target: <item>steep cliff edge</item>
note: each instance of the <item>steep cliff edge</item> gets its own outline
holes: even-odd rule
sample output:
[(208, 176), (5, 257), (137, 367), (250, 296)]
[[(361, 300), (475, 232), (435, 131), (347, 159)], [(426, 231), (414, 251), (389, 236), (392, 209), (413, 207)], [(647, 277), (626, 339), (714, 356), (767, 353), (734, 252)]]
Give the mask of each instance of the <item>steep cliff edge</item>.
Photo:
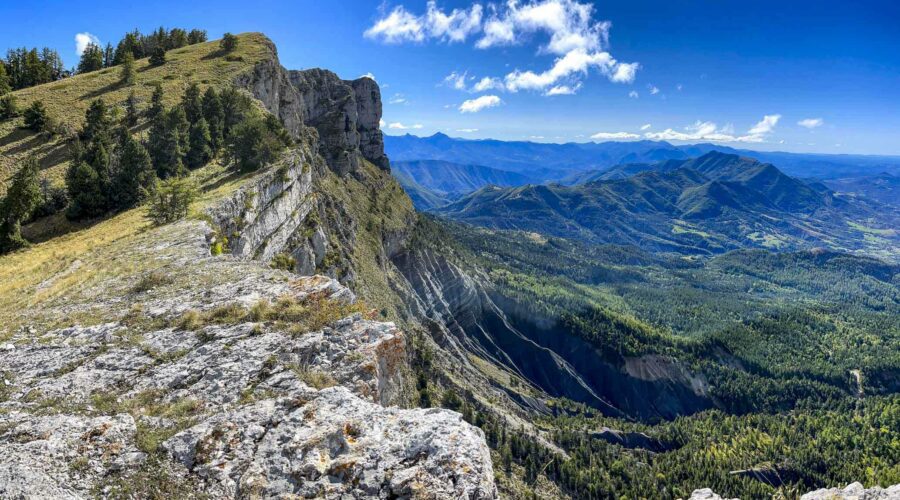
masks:
[[(409, 335), (385, 318), (391, 308), (356, 298), (386, 296), (393, 272), (388, 259), (405, 238), (405, 227), (416, 216), (407, 198), (388, 174), (379, 131), (380, 96), (373, 80), (343, 81), (327, 71), (288, 72), (280, 67), (271, 46), (271, 54), (235, 80), (285, 122), (296, 142), (275, 165), (256, 175), (238, 179), (216, 166), (195, 173), (205, 190), (198, 218), (156, 228), (145, 225), (140, 208), (0, 260), (0, 271), (16, 295), (3, 294), (4, 305), (14, 304), (0, 335), (0, 497), (214, 497), (493, 498), (497, 495), (490, 455), (483, 433), (455, 412), (439, 409), (409, 409)], [(268, 261), (280, 254), (295, 256), (292, 272), (269, 268)], [(226, 255), (210, 252), (214, 243), (225, 243)]]

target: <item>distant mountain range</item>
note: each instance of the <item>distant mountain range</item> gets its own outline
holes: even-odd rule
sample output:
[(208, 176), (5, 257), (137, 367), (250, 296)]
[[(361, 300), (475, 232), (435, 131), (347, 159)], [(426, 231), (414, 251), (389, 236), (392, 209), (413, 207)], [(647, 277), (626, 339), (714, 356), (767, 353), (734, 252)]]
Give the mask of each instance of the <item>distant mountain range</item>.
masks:
[(827, 187), (846, 196), (863, 197), (879, 202), (896, 206), (900, 206), (900, 175), (894, 175), (884, 172), (873, 176), (857, 177), (830, 180), (822, 182)]
[(465, 165), (437, 160), (420, 160), (418, 161), (395, 161), (391, 163), (392, 172), (413, 200), (417, 208), (425, 210), (445, 204), (488, 185), (507, 186), (517, 186), (539, 181), (528, 176), (513, 172), (476, 165)]
[(450, 218), (496, 229), (517, 229), (597, 243), (631, 244), (647, 249), (693, 254), (716, 253), (743, 247), (761, 247), (777, 249), (796, 249), (822, 247), (848, 251), (860, 251), (890, 257), (897, 250), (897, 211), (883, 210), (869, 200), (837, 197), (824, 185), (814, 186), (787, 175), (773, 165), (733, 154), (710, 152), (694, 159), (662, 161), (654, 164), (622, 165), (577, 185), (548, 184), (513, 187), (485, 187), (435, 211)]
[(402, 136), (385, 136), (385, 150), (391, 161), (437, 160), (466, 165), (479, 165), (524, 174), (539, 181), (558, 181), (579, 172), (607, 169), (614, 166), (631, 163), (652, 163), (672, 159), (682, 160), (700, 156), (712, 150), (752, 158), (775, 165), (788, 175), (805, 178), (833, 179), (842, 177), (867, 176), (882, 172), (900, 176), (900, 157), (892, 156), (807, 154), (742, 150), (714, 144), (674, 145), (667, 142), (649, 141), (557, 144), (520, 141), (472, 140), (455, 138), (439, 133), (428, 137), (419, 137), (407, 134)]

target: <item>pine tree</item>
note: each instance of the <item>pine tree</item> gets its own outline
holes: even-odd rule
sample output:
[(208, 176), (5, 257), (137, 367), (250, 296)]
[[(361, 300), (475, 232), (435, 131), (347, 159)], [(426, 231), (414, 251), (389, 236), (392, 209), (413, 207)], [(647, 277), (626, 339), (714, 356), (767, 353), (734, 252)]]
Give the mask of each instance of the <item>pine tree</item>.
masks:
[(167, 46), (169, 50), (174, 49), (180, 48), (188, 45), (188, 33), (184, 29), (178, 28), (173, 28), (168, 34)]
[(187, 121), (190, 123), (194, 123), (202, 117), (202, 106), (199, 87), (196, 83), (192, 83), (185, 91), (182, 100), (182, 106), (183, 106)]
[(121, 73), (121, 83), (125, 85), (134, 85), (136, 76), (135, 69), (135, 63), (133, 55), (129, 52), (126, 52), (125, 56), (123, 57)]
[(139, 117), (138, 102), (134, 91), (131, 91), (125, 102), (125, 108), (126, 112), (125, 117), (125, 122), (128, 127), (132, 127), (137, 124)]
[(149, 59), (149, 63), (153, 66), (159, 66), (165, 64), (166, 60), (165, 49), (162, 45), (157, 45), (153, 50)]
[(24, 122), (26, 127), (36, 132), (41, 132), (46, 130), (49, 121), (46, 109), (42, 101), (37, 100), (32, 103), (32, 105), (24, 111)]
[(103, 67), (110, 67), (114, 65), (114, 51), (111, 43), (108, 43), (104, 51), (104, 56)]
[(113, 177), (112, 188), (116, 208), (125, 209), (132, 207), (148, 197), (156, 181), (156, 174), (152, 164), (150, 156), (147, 150), (124, 129), (120, 134), (117, 167)]
[(234, 35), (230, 33), (225, 33), (222, 38), (220, 42), (220, 49), (226, 53), (231, 52), (237, 48), (238, 42), (238, 38)]
[(78, 161), (70, 166), (66, 176), (66, 187), (71, 201), (66, 214), (69, 219), (77, 220), (102, 215), (106, 210), (106, 199), (99, 175), (93, 167), (84, 161)]
[(89, 43), (82, 54), (77, 69), (78, 73), (85, 73), (95, 71), (103, 68), (104, 64), (104, 52), (99, 46), (93, 43)]
[(210, 132), (207, 122), (204, 118), (201, 118), (191, 126), (190, 132), (188, 153), (186, 158), (187, 166), (192, 169), (198, 168), (204, 165), (211, 159), (212, 155)]
[(210, 145), (214, 154), (220, 150), (223, 145), (223, 127), (224, 115), (221, 101), (219, 96), (213, 88), (209, 87), (204, 94), (202, 101), (203, 116), (209, 126), (210, 136)]
[(40, 202), (41, 197), (38, 160), (34, 157), (28, 157), (13, 177), (11, 185), (5, 197), (0, 202), (0, 254), (24, 247), (29, 243), (21, 236), (21, 224), (29, 218)]
[(188, 44), (195, 44), (202, 43), (207, 41), (207, 32), (204, 30), (196, 29), (192, 29), (188, 35)]
[(147, 115), (150, 120), (155, 120), (163, 115), (164, 111), (163, 98), (164, 96), (162, 86), (156, 83), (152, 94), (150, 107), (148, 108)]
[(181, 130), (182, 122), (186, 123), (183, 112), (178, 106), (156, 118), (151, 128), (148, 147), (158, 178), (164, 179), (184, 175), (186, 172), (182, 160), (186, 139), (183, 139)]
[(0, 120), (3, 120), (19, 116), (20, 111), (19, 110), (16, 96), (10, 93), (0, 97)]
[(12, 89), (9, 76), (6, 68), (6, 64), (0, 59), (0, 96), (10, 93)]
[(91, 143), (100, 142), (105, 145), (109, 144), (112, 138), (112, 129), (113, 121), (108, 108), (102, 99), (95, 99), (89, 106), (85, 114), (85, 121), (80, 136), (85, 143)]

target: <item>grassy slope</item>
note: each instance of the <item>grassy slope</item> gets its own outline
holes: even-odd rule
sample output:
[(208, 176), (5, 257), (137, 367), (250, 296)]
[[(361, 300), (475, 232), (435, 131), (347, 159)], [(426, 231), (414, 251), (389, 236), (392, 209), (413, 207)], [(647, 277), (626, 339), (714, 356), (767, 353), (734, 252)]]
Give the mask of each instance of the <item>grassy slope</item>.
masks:
[[(236, 76), (252, 68), (256, 62), (273, 56), (271, 42), (261, 33), (240, 34), (237, 50), (226, 56), (219, 54), (218, 40), (173, 50), (166, 53), (167, 63), (158, 67), (151, 67), (147, 58), (136, 61), (136, 82), (132, 87), (119, 84), (121, 71), (119, 67), (113, 67), (14, 92), (20, 108), (24, 109), (37, 99), (43, 101), (51, 118), (66, 126), (73, 132), (81, 128), (85, 111), (93, 100), (101, 97), (107, 104), (118, 106), (124, 111), (124, 102), (131, 91), (135, 92), (142, 110), (148, 106), (154, 85), (163, 85), (166, 106), (176, 103), (190, 83), (198, 83), (203, 90), (208, 86), (222, 87), (231, 83)], [(0, 122), (0, 195), (6, 192), (8, 182), (17, 167), (17, 162), (30, 154), (38, 154), (44, 175), (60, 184), (69, 162), (64, 139), (58, 136), (48, 140), (26, 129), (21, 129), (22, 118)], [(146, 126), (139, 125), (135, 130), (140, 133), (146, 133)]]

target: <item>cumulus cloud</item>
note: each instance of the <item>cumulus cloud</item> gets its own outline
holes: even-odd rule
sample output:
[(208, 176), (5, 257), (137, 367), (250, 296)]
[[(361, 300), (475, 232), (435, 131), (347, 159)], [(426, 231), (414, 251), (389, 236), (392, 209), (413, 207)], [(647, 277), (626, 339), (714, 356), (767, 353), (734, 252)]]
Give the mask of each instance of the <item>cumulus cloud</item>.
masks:
[(379, 126), (380, 128), (384, 128), (386, 126), (386, 122), (382, 119), (380, 119), (379, 122)]
[(82, 33), (77, 33), (74, 38), (76, 47), (76, 51), (77, 55), (81, 56), (89, 44), (92, 43), (99, 46), (101, 42), (98, 37), (88, 32), (84, 32)]
[(638, 134), (631, 133), (625, 132), (599, 132), (592, 135), (591, 134), (591, 138), (597, 140), (628, 140), (639, 139), (642, 137)]
[(637, 91), (633, 90), (631, 90), (628, 95), (631, 98), (635, 99), (639, 98), (639, 94)]
[[(640, 68), (640, 63), (617, 61), (608, 51), (610, 22), (595, 20), (595, 8), (591, 3), (572, 0), (509, 0), (504, 4), (489, 4), (487, 16), (483, 7), (477, 3), (466, 9), (454, 9), (448, 13), (441, 10), (433, 0), (428, 2), (425, 14), (415, 15), (401, 5), (379, 18), (363, 35), (388, 43), (420, 42), (430, 39), (452, 42), (463, 42), (473, 36), (478, 38), (474, 46), (483, 49), (520, 44), (537, 36), (546, 36), (537, 54), (557, 56), (551, 67), (541, 72), (515, 70), (502, 77), (484, 77), (469, 91), (504, 90), (512, 92), (525, 89), (539, 91), (547, 95), (559, 95), (559, 90), (552, 92), (554, 88), (574, 89), (592, 68), (614, 83), (633, 83)], [(466, 90), (464, 83), (453, 88)]]
[(797, 124), (808, 129), (813, 129), (823, 125), (824, 121), (822, 118), (809, 118), (800, 120)]
[(416, 124), (407, 126), (399, 122), (395, 122), (388, 125), (389, 129), (401, 130), (418, 129), (422, 129), (424, 125), (420, 124)]
[(740, 142), (749, 143), (764, 143), (773, 130), (782, 115), (765, 115), (763, 119), (755, 125), (744, 135), (734, 135), (734, 128), (731, 123), (719, 128), (716, 123), (709, 121), (698, 121), (684, 128), (684, 131), (677, 131), (670, 128), (660, 132), (649, 132), (644, 134), (645, 138), (653, 140), (678, 141)]
[(764, 135), (772, 132), (772, 131), (777, 124), (781, 117), (780, 113), (772, 115), (765, 115), (764, 118), (748, 131), (749, 134), (754, 135)]
[(640, 127), (641, 132), (642, 131), (644, 131), (648, 130), (653, 126), (650, 124), (645, 124)]
[(481, 96), (475, 99), (467, 100), (459, 106), (459, 111), (463, 113), (475, 113), (485, 109), (498, 106), (502, 104), (502, 100), (496, 95), (484, 95), (486, 96)]
[(371, 72), (367, 72), (359, 77), (360, 78), (368, 78), (372, 80), (377, 82), (376, 78), (375, 77)]

